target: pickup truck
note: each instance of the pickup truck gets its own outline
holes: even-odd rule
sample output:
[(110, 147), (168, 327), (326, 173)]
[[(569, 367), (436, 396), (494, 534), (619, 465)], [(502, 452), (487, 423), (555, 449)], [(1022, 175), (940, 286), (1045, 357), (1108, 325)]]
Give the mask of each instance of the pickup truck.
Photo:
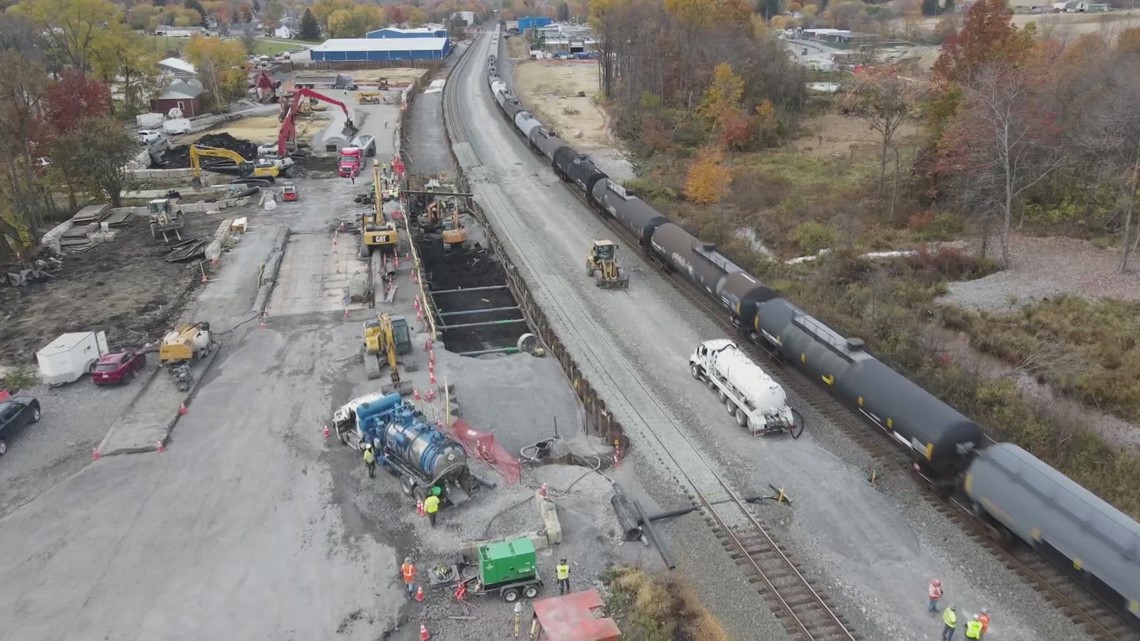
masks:
[(9, 396), (6, 400), (0, 402), (0, 456), (7, 452), (7, 440), (23, 428), (39, 421), (41, 417), (40, 403), (33, 396)]

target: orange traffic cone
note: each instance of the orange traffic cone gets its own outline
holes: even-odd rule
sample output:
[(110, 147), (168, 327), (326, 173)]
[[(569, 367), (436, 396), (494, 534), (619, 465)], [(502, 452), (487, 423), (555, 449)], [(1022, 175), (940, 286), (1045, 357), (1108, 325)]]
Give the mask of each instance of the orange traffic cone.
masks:
[(414, 389), (413, 392), (413, 397), (414, 401), (418, 402), (420, 399), (420, 393), (418, 389)]
[(188, 410), (184, 401), (180, 404), (180, 406), (178, 412), (178, 416), (183, 416), (187, 414)]
[(427, 629), (425, 624), (421, 623), (420, 634), (420, 641), (429, 641), (430, 635)]
[(101, 451), (97, 448), (96, 448), (92, 450), (92, 455), (91, 457), (93, 461), (95, 461), (101, 459), (102, 455)]
[(162, 453), (166, 451), (165, 445), (163, 441), (162, 442), (161, 440), (157, 442), (157, 446), (156, 450), (158, 453)]
[(435, 370), (429, 370), (429, 380), (431, 385), (435, 385), (437, 381), (436, 382), (436, 377), (434, 371)]
[(414, 599), (418, 602), (422, 602), (425, 598), (422, 586), (418, 586), (417, 591)]
[(425, 516), (423, 500), (417, 500), (417, 514), (422, 517)]
[(323, 426), (322, 433), (322, 434), (325, 439), (328, 439), (330, 435), (330, 430), (327, 424)]

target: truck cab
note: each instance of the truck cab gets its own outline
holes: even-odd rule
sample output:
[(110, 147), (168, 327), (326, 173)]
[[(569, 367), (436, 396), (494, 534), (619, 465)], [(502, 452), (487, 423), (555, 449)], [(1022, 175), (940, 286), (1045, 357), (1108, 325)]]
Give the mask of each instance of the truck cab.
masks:
[(338, 173), (340, 177), (354, 177), (359, 175), (363, 167), (363, 150), (358, 147), (343, 147), (340, 152), (338, 164)]

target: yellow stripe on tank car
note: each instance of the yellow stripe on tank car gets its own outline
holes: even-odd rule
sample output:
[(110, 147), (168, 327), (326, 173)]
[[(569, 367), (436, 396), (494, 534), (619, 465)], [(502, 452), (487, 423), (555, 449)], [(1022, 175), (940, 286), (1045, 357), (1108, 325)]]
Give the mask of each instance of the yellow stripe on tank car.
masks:
[(893, 419), (891, 418), (887, 418), (886, 423), (887, 428), (893, 430)]
[(968, 473), (965, 478), (964, 485), (965, 492), (968, 494), (972, 494), (972, 482), (973, 478), (972, 473)]
[(1082, 570), (1083, 563), (1082, 562), (1079, 558), (1074, 558), (1073, 561), (1073, 568), (1079, 571)]
[(932, 460), (932, 458), (934, 447), (933, 443), (927, 443), (925, 449), (925, 456), (928, 460)]
[(858, 406), (862, 407), (864, 404), (864, 398), (861, 396), (859, 396), (857, 402)]
[(834, 376), (832, 375), (822, 375), (821, 378), (827, 385), (833, 385), (834, 381)]
[(1129, 604), (1129, 610), (1134, 614), (1140, 614), (1140, 601), (1136, 600), (1131, 600)]
[(1040, 541), (1041, 536), (1039, 528), (1035, 527), (1031, 529), (1031, 538), (1035, 541)]
[(801, 354), (801, 361), (802, 363), (806, 363), (806, 354), (802, 353)]

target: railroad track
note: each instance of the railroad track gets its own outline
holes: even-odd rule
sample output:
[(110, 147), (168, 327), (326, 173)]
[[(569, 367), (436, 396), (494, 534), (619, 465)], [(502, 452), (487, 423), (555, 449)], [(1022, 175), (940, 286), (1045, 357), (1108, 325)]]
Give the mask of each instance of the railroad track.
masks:
[[(993, 528), (979, 520), (963, 502), (952, 499), (948, 501), (934, 493), (925, 482), (918, 482), (923, 499), (941, 513), (958, 523), (969, 536), (984, 546), (996, 559), (1025, 580), (1047, 600), (1098, 641), (1140, 641), (1140, 627), (1124, 610), (1114, 608), (1080, 584), (1072, 575), (1061, 570), (1019, 541), (1004, 546), (993, 534)], [(768, 366), (764, 368), (781, 383), (799, 395), (801, 399), (837, 425), (870, 456), (875, 465), (868, 473), (871, 482), (884, 474), (904, 473), (914, 477), (910, 458), (877, 428), (864, 421), (797, 370), (787, 368), (771, 354), (748, 340), (741, 340), (737, 345)], [(727, 318), (724, 311), (706, 298), (652, 253), (642, 253), (672, 285), (680, 293), (726, 330), (730, 336), (739, 336), (739, 331)], [(616, 234), (640, 246), (627, 230), (610, 217), (599, 214), (583, 193), (568, 187), (567, 192), (592, 211)], [(717, 535), (741, 565), (751, 565), (736, 552), (749, 545), (746, 533), (727, 538), (722, 529)], [(773, 540), (769, 545), (780, 545)]]
[[(837, 613), (828, 599), (801, 571), (801, 564), (754, 514), (748, 502), (719, 472), (716, 465), (701, 452), (680, 426), (644, 387), (627, 392), (619, 385), (610, 383), (609, 387), (641, 416), (651, 437), (658, 444), (656, 455), (674, 474), (695, 506), (737, 564), (745, 569), (750, 581), (773, 608), (793, 639), (800, 641), (862, 641), (845, 618)], [(444, 92), (444, 118), (452, 142), (470, 143), (469, 132), (460, 115), (460, 104), (453, 82), (447, 82)], [(546, 285), (565, 294), (554, 297), (559, 301), (556, 305), (589, 317), (588, 311), (578, 303), (565, 282), (557, 280)], [(471, 63), (471, 56), (465, 54), (448, 76), (458, 78)], [(632, 373), (632, 365), (619, 356), (611, 365), (612, 370), (628, 369)], [(639, 403), (631, 395), (641, 397), (644, 391), (650, 401)], [(548, 260), (540, 251), (531, 261), (544, 262)], [(496, 232), (487, 226), (493, 243), (498, 244)], [(469, 52), (478, 50), (478, 39), (469, 47)], [(609, 336), (600, 340), (612, 348)], [(686, 465), (677, 457), (686, 452)], [(507, 259), (501, 247), (497, 247), (502, 258)], [(547, 263), (553, 274), (558, 272)], [(600, 362), (606, 361), (599, 356), (594, 356)], [(588, 345), (585, 352), (595, 349)]]

